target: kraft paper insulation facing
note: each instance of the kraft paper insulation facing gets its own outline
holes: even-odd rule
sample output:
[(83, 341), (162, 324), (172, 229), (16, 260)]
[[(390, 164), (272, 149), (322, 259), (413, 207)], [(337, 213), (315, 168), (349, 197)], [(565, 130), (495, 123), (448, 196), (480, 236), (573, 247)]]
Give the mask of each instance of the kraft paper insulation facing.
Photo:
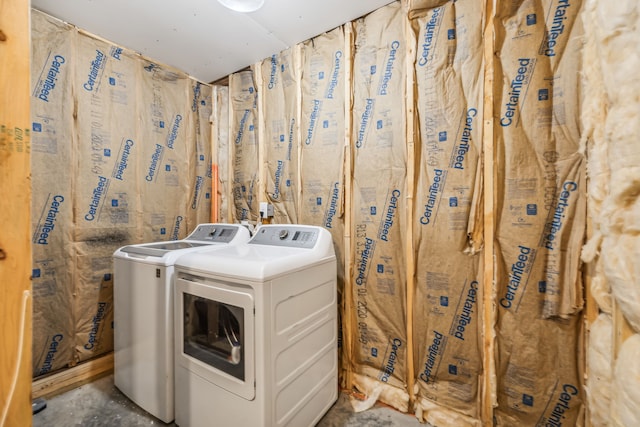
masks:
[[(592, 222), (593, 236), (583, 249), (583, 260), (596, 264), (591, 289), (600, 310), (623, 320), (614, 323), (611, 334), (613, 338), (608, 360), (589, 364), (587, 372), (587, 388), (599, 397), (602, 372), (612, 373), (610, 392), (611, 406), (589, 405), (590, 421), (595, 425), (638, 425), (640, 421), (640, 374), (638, 368), (640, 348), (640, 270), (637, 266), (640, 250), (640, 151), (637, 139), (640, 129), (638, 114), (640, 107), (640, 77), (636, 71), (640, 64), (637, 46), (640, 41), (640, 8), (637, 2), (629, 1), (613, 3), (591, 0), (585, 0), (585, 26), (589, 28), (585, 44), (584, 81), (587, 95), (583, 104), (582, 117), (588, 131), (589, 175), (589, 214)], [(601, 351), (599, 318), (591, 326), (588, 354), (598, 355)]]
[(464, 0), (447, 2), (436, 8), (415, 15), (412, 25), (417, 37), (417, 48), (415, 61), (420, 148), (417, 156), (418, 174), (414, 220), (414, 248), (416, 255), (414, 323), (416, 415), (421, 419), (435, 425), (479, 426), (480, 381), (482, 377), (482, 257), (479, 251), (469, 251), (472, 224), (482, 224), (470, 218), (477, 213), (480, 195), (475, 184), (480, 175), (479, 154), (482, 150), (483, 62), (482, 31), (483, 3)]
[[(342, 372), (349, 363), (342, 338), (344, 333), (344, 271), (345, 267), (344, 230), (344, 186), (345, 122), (345, 63), (350, 60), (345, 54), (345, 38), (343, 26), (303, 43), (301, 50), (301, 75), (300, 82), (301, 90), (300, 141), (300, 169), (301, 187), (299, 223), (325, 227), (332, 235), (337, 261), (340, 329), (338, 341), (341, 367), (341, 380), (346, 379)], [(346, 387), (344, 381), (341, 386)]]
[(231, 193), (230, 178), (229, 147), (229, 88), (225, 86), (214, 86), (212, 97), (214, 101), (213, 114), (213, 132), (215, 167), (218, 174), (213, 173), (213, 178), (218, 180), (217, 198), (218, 202), (218, 222), (230, 222), (229, 205), (229, 201), (227, 195)]
[(229, 80), (230, 152), (230, 167), (233, 175), (232, 190), (233, 206), (233, 216), (229, 219), (236, 223), (245, 220), (256, 221), (259, 216), (258, 186), (259, 182), (258, 137), (258, 94), (254, 80), (254, 71), (244, 71), (230, 75)]
[(350, 226), (353, 243), (351, 258), (353, 262), (351, 291), (354, 303), (350, 315), (357, 326), (353, 340), (354, 383), (357, 389), (368, 396), (377, 387), (380, 400), (402, 411), (408, 411), (407, 369), (406, 284), (405, 244), (406, 159), (405, 63), (406, 47), (403, 34), (404, 16), (399, 3), (392, 3), (354, 22), (355, 42), (353, 65), (353, 107), (352, 111), (353, 129), (352, 145), (353, 177), (353, 222)]
[(581, 2), (559, 1), (499, 2), (496, 9), (495, 84), (495, 138), (497, 171), (496, 214), (497, 301), (496, 350), (498, 407), (493, 411), (497, 425), (582, 425), (584, 406), (581, 365), (582, 285), (579, 256), (584, 237), (586, 201), (585, 158), (579, 148), (581, 138), (579, 121), (580, 89), (576, 70), (580, 69), (583, 28), (580, 16)]
[(207, 208), (211, 206), (213, 196), (212, 169), (213, 162), (212, 143), (212, 126), (211, 122), (213, 103), (213, 88), (200, 82), (189, 78), (189, 92), (191, 116), (195, 122), (191, 135), (187, 135), (187, 141), (195, 140), (195, 152), (192, 157), (195, 167), (189, 167), (190, 177), (189, 210), (187, 222), (192, 230), (198, 224), (211, 222), (211, 211)]
[(33, 286), (34, 290), (33, 373), (38, 376), (111, 351), (113, 347), (112, 253), (119, 247), (126, 244), (182, 238), (210, 213), (211, 186), (206, 182), (211, 156), (210, 127), (201, 120), (211, 114), (211, 88), (193, 80), (185, 74), (148, 61), (134, 53), (88, 34), (35, 10), (32, 14), (33, 58), (32, 62), (33, 196)]
[[(72, 88), (70, 76), (74, 68), (74, 28), (59, 21), (49, 21), (41, 14), (32, 12), (32, 66), (37, 72), (32, 72), (33, 97), (31, 103), (32, 127), (32, 230), (33, 270), (32, 274), (33, 302), (33, 375), (38, 376), (61, 368), (74, 361), (75, 347), (74, 337), (75, 331), (73, 312), (74, 303), (72, 231), (73, 225), (72, 169), (59, 166), (71, 162), (75, 155), (73, 140), (75, 136), (73, 118)], [(50, 66), (54, 70), (55, 88), (46, 89), (44, 84)]]
[(263, 126), (264, 132), (261, 138), (265, 161), (266, 175), (266, 200), (274, 206), (274, 223), (298, 223), (297, 205), (298, 181), (298, 153), (299, 149), (298, 132), (298, 90), (300, 75), (298, 45), (271, 56), (260, 63), (261, 70), (260, 97), (264, 120)]

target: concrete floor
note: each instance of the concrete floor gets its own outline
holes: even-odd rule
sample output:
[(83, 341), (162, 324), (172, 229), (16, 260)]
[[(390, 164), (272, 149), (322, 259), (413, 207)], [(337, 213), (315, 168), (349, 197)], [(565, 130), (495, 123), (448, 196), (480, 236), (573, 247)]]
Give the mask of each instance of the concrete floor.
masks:
[[(33, 416), (33, 427), (107, 427), (161, 426), (174, 427), (174, 423), (166, 424), (153, 417), (138, 407), (114, 386), (113, 376), (111, 375), (47, 400), (47, 406), (44, 410)], [(321, 420), (316, 427), (342, 427), (381, 426), (392, 427), (429, 426), (419, 423), (415, 416), (401, 413), (385, 406), (377, 405), (370, 409), (360, 413), (354, 413), (349, 402), (347, 395), (341, 394), (337, 402)], [(246, 427), (244, 426), (223, 426), (227, 427)]]

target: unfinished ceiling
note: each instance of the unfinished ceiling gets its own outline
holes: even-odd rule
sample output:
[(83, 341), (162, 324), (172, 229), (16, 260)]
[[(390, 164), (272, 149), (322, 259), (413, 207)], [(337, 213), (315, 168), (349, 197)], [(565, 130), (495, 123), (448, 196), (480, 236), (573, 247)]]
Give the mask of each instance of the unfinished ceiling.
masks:
[(215, 0), (184, 0), (179, 2), (168, 0), (32, 0), (33, 7), (155, 60), (178, 68), (204, 82), (212, 82), (299, 42), (303, 41), (368, 13), (392, 1), (389, 0), (266, 0), (263, 9), (247, 14), (230, 11)]

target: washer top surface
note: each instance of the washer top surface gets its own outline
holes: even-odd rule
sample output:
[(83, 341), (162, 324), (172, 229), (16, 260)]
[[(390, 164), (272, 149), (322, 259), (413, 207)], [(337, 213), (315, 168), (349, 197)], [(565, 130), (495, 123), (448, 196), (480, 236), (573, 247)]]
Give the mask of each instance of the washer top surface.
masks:
[(201, 250), (205, 246), (215, 246), (218, 248), (230, 245), (234, 245), (247, 242), (250, 237), (249, 231), (244, 226), (235, 224), (201, 224), (188, 236), (182, 240), (129, 245), (122, 247), (115, 252), (113, 257), (122, 258), (128, 258), (140, 261), (159, 264), (169, 265), (173, 264), (178, 257), (186, 253), (197, 250)]
[(223, 247), (218, 250), (205, 249), (182, 256), (176, 263), (176, 268), (180, 271), (218, 275), (232, 278), (254, 280), (265, 280), (315, 264), (335, 259), (335, 255), (331, 235), (328, 231), (320, 227), (296, 225), (264, 225), (256, 231), (254, 236), (247, 244)]

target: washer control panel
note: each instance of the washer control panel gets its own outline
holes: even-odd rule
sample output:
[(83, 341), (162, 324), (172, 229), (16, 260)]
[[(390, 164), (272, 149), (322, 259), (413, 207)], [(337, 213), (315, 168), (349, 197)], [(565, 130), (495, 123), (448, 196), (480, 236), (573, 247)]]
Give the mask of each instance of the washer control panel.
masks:
[(201, 224), (184, 240), (211, 241), (211, 242), (230, 243), (238, 231), (238, 227), (236, 226), (220, 224)]
[(258, 229), (256, 233), (248, 244), (255, 244), (277, 246), (303, 248), (313, 248), (318, 240), (318, 229), (312, 227), (308, 227), (296, 225), (283, 225), (279, 226), (264, 226)]

